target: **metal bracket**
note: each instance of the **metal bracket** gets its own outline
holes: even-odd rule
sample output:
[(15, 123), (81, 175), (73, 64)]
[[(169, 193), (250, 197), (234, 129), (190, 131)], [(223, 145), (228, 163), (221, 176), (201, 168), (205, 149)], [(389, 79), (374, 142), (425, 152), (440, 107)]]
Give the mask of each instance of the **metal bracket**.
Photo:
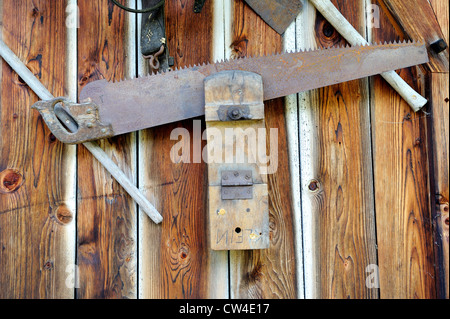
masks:
[(253, 187), (252, 170), (234, 170), (230, 171), (226, 171), (222, 171), (221, 184), (221, 196), (222, 200), (236, 200), (253, 199)]
[(218, 116), (221, 122), (222, 121), (232, 121), (245, 120), (249, 120), (253, 119), (253, 116), (250, 111), (250, 107), (247, 105), (232, 105), (234, 106), (221, 105), (217, 111)]

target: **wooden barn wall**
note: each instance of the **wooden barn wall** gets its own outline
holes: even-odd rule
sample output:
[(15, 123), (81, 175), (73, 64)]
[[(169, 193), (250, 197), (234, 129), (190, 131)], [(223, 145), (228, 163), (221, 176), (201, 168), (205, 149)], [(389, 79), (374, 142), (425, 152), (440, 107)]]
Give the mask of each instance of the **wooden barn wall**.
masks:
[[(169, 140), (173, 129), (186, 128), (192, 138), (185, 141), (193, 154), (200, 147), (194, 141), (197, 126), (205, 128), (204, 118), (192, 119), (101, 141), (101, 146), (163, 215), (163, 223), (156, 226), (83, 146), (67, 146), (57, 141), (31, 106), (38, 98), (6, 63), (2, 63), (0, 111), (0, 298), (302, 298), (448, 298), (448, 72), (438, 58), (426, 66), (401, 70), (399, 75), (431, 101), (424, 112), (416, 113), (378, 76), (319, 89), (265, 103), (266, 128), (278, 128), (278, 171), (268, 177), (271, 241), (270, 250), (217, 252), (208, 248), (207, 207), (207, 168), (205, 163), (172, 163), (169, 151), (177, 141)], [(140, 16), (123, 11), (107, 0), (78, 1), (0, 0), (1, 37), (55, 97), (65, 95), (74, 100), (87, 83), (99, 79), (114, 81), (149, 74), (147, 63), (140, 55)], [(342, 38), (306, 0), (301, 13), (282, 37), (265, 24), (242, 0), (209, 0), (200, 15), (192, 13), (193, 0), (167, 0), (165, 4), (167, 43), (176, 68), (210, 61), (346, 44)], [(369, 42), (401, 40), (422, 33), (384, 11), (390, 1), (363, 0), (359, 1), (332, 0), (337, 8)], [(448, 0), (423, 1), (425, 14), (432, 12), (448, 44)], [(373, 27), (366, 15), (372, 3), (380, 7), (379, 28)], [(79, 28), (67, 27), (67, 18), (77, 7), (79, 11)], [(130, 7), (145, 7), (148, 0), (126, 0)], [(379, 284), (379, 288), (366, 284), (369, 277)]]
[[(75, 201), (75, 148), (61, 143), (50, 133), (39, 114), (29, 107), (39, 99), (6, 63), (2, 63), (1, 103), (0, 114), (0, 290), (0, 298), (74, 298), (74, 289), (65, 285), (67, 268), (75, 264), (75, 222), (76, 218)], [(65, 15), (66, 5), (65, 1), (26, 0), (19, 3), (15, 1), (3, 1), (2, 38), (54, 96), (71, 95), (68, 91), (65, 63), (67, 57)]]

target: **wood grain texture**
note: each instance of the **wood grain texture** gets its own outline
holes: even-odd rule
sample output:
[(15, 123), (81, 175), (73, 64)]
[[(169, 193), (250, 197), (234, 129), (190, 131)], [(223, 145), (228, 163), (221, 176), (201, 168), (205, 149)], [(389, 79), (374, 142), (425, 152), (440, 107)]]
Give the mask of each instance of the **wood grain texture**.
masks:
[[(304, 260), (304, 255), (303, 232), (302, 226), (303, 220), (301, 212), (301, 185), (300, 167), (299, 122), (299, 116), (298, 94), (294, 94), (289, 96), (285, 97), (285, 117), (289, 159), (288, 160), (290, 168), (290, 189), (292, 197), (292, 205), (293, 229), (295, 241), (296, 269), (297, 293), (297, 299), (305, 299)], [(297, 16), (296, 19), (287, 29), (283, 36), (283, 50), (288, 52), (296, 50), (297, 45), (296, 40)]]
[[(234, 251), (230, 252), (230, 277), (231, 298), (297, 298), (296, 270), (291, 195), (289, 189), (290, 185), (286, 129), (283, 99), (278, 99), (265, 103), (265, 111), (266, 129), (269, 134), (271, 128), (278, 128), (278, 168), (275, 174), (268, 175), (269, 207), (270, 248), (264, 250), (238, 252)], [(233, 57), (240, 57), (254, 55), (273, 54), (282, 50), (282, 44), (281, 37), (272, 29), (250, 8), (241, 1), (234, 1), (234, 28), (232, 32), (232, 41)], [(268, 155), (270, 146), (268, 142)], [(271, 141), (268, 135), (267, 141)]]
[(435, 231), (436, 277), (437, 293), (439, 298), (449, 298), (449, 78), (448, 73), (433, 73), (430, 80), (431, 114), (429, 121), (431, 137), (429, 139), (432, 152), (432, 158), (430, 158), (430, 174), (432, 174), (431, 183), (431, 206)]
[[(38, 113), (29, 108), (38, 98), (7, 64), (3, 63), (2, 68), (0, 134), (0, 284), (0, 298), (73, 298), (74, 290), (70, 285), (66, 286), (66, 266), (75, 264), (75, 168), (74, 147), (64, 145), (56, 140), (47, 128)], [(65, 95), (65, 67), (64, 60), (66, 53), (65, 10), (66, 2), (30, 1), (18, 3), (10, 1), (3, 2), (3, 40), (52, 93), (59, 95)]]
[(440, 26), (446, 42), (449, 43), (449, 3), (448, 1), (436, 0), (430, 0), (431, 5), (436, 15), (437, 20)]
[[(437, 297), (442, 298), (449, 298), (449, 225), (448, 221), (449, 215), (448, 201), (449, 197), (449, 145), (449, 125), (448, 121), (449, 117), (449, 73), (442, 74), (432, 74), (430, 79), (431, 91), (431, 132), (429, 140), (432, 148), (433, 157), (430, 161), (431, 165), (432, 182), (431, 185), (432, 191), (431, 196), (436, 195), (435, 202), (433, 206), (433, 197), (431, 197), (431, 204), (435, 226), (435, 243), (437, 243), (436, 252)], [(447, 43), (449, 40), (449, 1), (430, 0), (430, 1)]]
[[(139, 228), (140, 280), (139, 298), (166, 298), (170, 299), (191, 298), (212, 298), (226, 294), (225, 287), (215, 284), (221, 280), (222, 274), (209, 273), (214, 259), (208, 247), (206, 226), (207, 204), (207, 168), (205, 163), (201, 161), (201, 151), (206, 145), (205, 141), (201, 141), (201, 135), (205, 127), (204, 119), (194, 119), (166, 125), (142, 131), (139, 135), (139, 185), (164, 218), (162, 224), (157, 226), (141, 218)], [(212, 26), (213, 4), (208, 1), (200, 14), (193, 13), (193, 1), (166, 1), (165, 7), (167, 43), (170, 55), (174, 57), (176, 68), (212, 60)], [(190, 150), (189, 163), (171, 160), (171, 148), (180, 141), (185, 145), (184, 151)], [(171, 140), (171, 134), (174, 129), (180, 129), (188, 135), (183, 138), (175, 136), (175, 140)], [(199, 160), (194, 160), (200, 154)]]
[[(432, 227), (429, 200), (427, 138), (426, 115), (421, 112), (414, 114), (406, 103), (378, 77), (374, 77), (371, 85), (372, 93), (372, 120), (374, 163), (374, 176), (380, 288), (380, 298), (435, 298), (435, 276), (433, 264), (434, 255), (432, 237)], [(380, 28), (371, 29), (371, 41), (387, 41), (403, 39), (403, 35), (399, 35), (392, 26), (388, 18), (381, 11)], [(425, 92), (418, 67), (400, 70), (400, 76), (420, 92)]]
[[(428, 48), (430, 44), (440, 39), (445, 38), (429, 0), (406, 1), (398, 0), (383, 0), (378, 2), (384, 12), (383, 13), (390, 21), (399, 34), (403, 34), (410, 39), (418, 41), (422, 40), (426, 43)], [(448, 47), (445, 51), (437, 54), (433, 50), (429, 50), (430, 63), (427, 64), (427, 69), (433, 72), (449, 72), (449, 51)]]
[[(302, 161), (302, 177), (303, 219), (310, 222), (304, 225), (303, 231), (311, 237), (304, 237), (306, 254), (304, 258), (313, 258), (305, 263), (305, 274), (312, 276), (306, 279), (306, 298), (378, 298), (378, 290), (366, 287), (366, 270), (369, 265), (377, 265), (373, 193), (371, 164), (369, 100), (368, 83), (366, 78), (300, 94), (300, 145)], [(302, 48), (316, 47), (320, 48), (332, 45), (341, 45), (346, 43), (329, 23), (308, 3), (304, 8), (304, 13), (300, 18), (298, 32), (298, 46)], [(332, 1), (332, 2), (361, 35), (365, 36), (365, 8), (363, 2)]]
[[(78, 153), (78, 240), (77, 253), (80, 276), (80, 287), (77, 291), (77, 298), (135, 298), (137, 294), (137, 224), (136, 204), (102, 166), (92, 156), (83, 146), (79, 146)], [(80, 26), (78, 33), (78, 68), (79, 90), (88, 82), (104, 78), (110, 81), (121, 79), (134, 73), (134, 67), (127, 56), (128, 44), (126, 39), (130, 37), (128, 26), (130, 15), (106, 0), (87, 1), (78, 2), (80, 13)], [(135, 134), (130, 134), (100, 141), (100, 145), (105, 151), (119, 166), (131, 180), (136, 180), (136, 163)]]

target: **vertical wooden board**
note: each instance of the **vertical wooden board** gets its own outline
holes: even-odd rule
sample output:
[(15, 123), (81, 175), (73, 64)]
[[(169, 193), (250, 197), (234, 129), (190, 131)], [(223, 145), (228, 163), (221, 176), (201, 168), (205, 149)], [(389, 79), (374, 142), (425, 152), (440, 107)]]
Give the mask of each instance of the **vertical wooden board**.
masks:
[(436, 0), (430, 0), (430, 2), (434, 11), (436, 15), (436, 17), (441, 28), (442, 32), (444, 36), (444, 40), (448, 43), (449, 43), (449, 3), (448, 1)]
[[(426, 116), (423, 112), (415, 113), (401, 97), (381, 78), (378, 76), (373, 78), (371, 85), (372, 92), (371, 109), (374, 162), (374, 175), (380, 292), (381, 298), (435, 298), (435, 276), (433, 264), (434, 255), (432, 237), (432, 227), (428, 194), (429, 190), (428, 179)], [(370, 29), (372, 35), (370, 39), (372, 42), (398, 40), (402, 36), (397, 34), (385, 15), (380, 9), (380, 28)], [(418, 67), (400, 70), (400, 75), (414, 88), (423, 94), (423, 88)]]
[[(437, 267), (436, 271), (437, 297), (442, 298), (449, 298), (449, 234), (448, 213), (449, 190), (448, 186), (449, 180), (449, 148), (448, 144), (449, 138), (449, 73), (432, 74), (430, 79), (431, 91), (431, 122), (430, 126), (431, 130), (429, 141), (431, 140), (433, 159), (430, 159), (432, 180), (431, 190), (434, 189), (435, 201), (433, 206), (433, 197), (431, 197), (431, 204), (435, 226), (435, 242), (438, 247), (436, 247), (436, 261)], [(449, 43), (449, 2), (445, 1), (431, 0), (430, 2), (436, 15), (439, 24), (444, 35), (444, 39)]]
[[(211, 234), (210, 239), (210, 247), (214, 250), (235, 250), (266, 249), (269, 245), (269, 232), (267, 174), (262, 172), (268, 169), (266, 163), (261, 163), (261, 158), (258, 154), (259, 150), (266, 151), (266, 140), (264, 116), (263, 89), (262, 77), (254, 73), (237, 71), (225, 71), (207, 77), (204, 82), (205, 98), (205, 106), (206, 136), (208, 143), (208, 210), (209, 218), (208, 229)], [(246, 105), (249, 120), (243, 121), (222, 121), (219, 115), (224, 113), (228, 117), (232, 110), (240, 109), (242, 105)], [(223, 110), (226, 105), (228, 113)], [(258, 136), (262, 130), (263, 137)]]
[[(291, 199), (286, 127), (284, 115), (284, 105), (282, 98), (265, 103), (265, 114), (268, 146), (267, 154), (271, 154), (269, 145), (271, 128), (278, 128), (278, 148), (275, 153), (278, 157), (278, 168), (274, 174), (268, 175), (269, 207), (270, 248), (265, 250), (245, 251), (230, 251), (230, 289), (231, 298), (297, 298), (296, 268)], [(234, 28), (232, 32), (232, 41), (233, 57), (240, 57), (254, 55), (273, 54), (282, 50), (282, 38), (272, 29), (252, 10), (242, 0), (234, 2)]]
[(435, 231), (436, 278), (437, 292), (439, 298), (449, 298), (449, 77), (448, 73), (433, 73), (430, 80), (431, 90), (431, 115), (429, 119), (431, 135), (429, 139), (431, 145), (432, 153), (430, 174), (432, 174), (431, 181), (431, 206)]
[[(139, 278), (139, 298), (222, 298), (227, 296), (226, 285), (222, 278), (228, 270), (219, 264), (220, 273), (212, 273), (216, 262), (227, 263), (226, 255), (211, 253), (207, 243), (206, 223), (207, 207), (207, 166), (201, 159), (201, 152), (207, 144), (200, 139), (206, 124), (203, 119), (194, 119), (166, 125), (142, 131), (139, 135), (139, 186), (145, 193), (162, 215), (164, 219), (161, 225), (155, 225), (141, 215), (139, 229), (140, 257)], [(175, 67), (181, 67), (211, 61), (213, 57), (212, 43), (213, 23), (213, 7), (216, 3), (211, 1), (207, 1), (200, 14), (193, 13), (193, 1), (166, 1), (165, 7), (167, 43), (170, 55), (174, 57)], [(183, 152), (190, 152), (189, 163), (171, 159), (171, 150), (178, 143), (184, 144)], [(178, 136), (177, 132), (183, 132), (182, 137)]]
[[(137, 279), (136, 275), (137, 261), (137, 224), (136, 205), (132, 199), (83, 146), (79, 146), (78, 165), (78, 242), (77, 251), (80, 287), (77, 291), (77, 298), (135, 298), (137, 294)], [(107, 0), (96, 0), (94, 1), (79, 1), (80, 19), (80, 27), (78, 33), (78, 69), (79, 91), (90, 81), (106, 78), (108, 81), (118, 80), (134, 74), (134, 46), (129, 54), (131, 44), (127, 40), (131, 38), (130, 20), (135, 16), (126, 12)], [(99, 142), (105, 151), (132, 180), (136, 180), (136, 159), (135, 134), (128, 134)]]
[[(67, 267), (75, 264), (75, 147), (64, 145), (56, 140), (47, 128), (38, 113), (29, 107), (39, 99), (4, 61), (2, 68), (0, 134), (0, 284), (0, 298), (74, 298), (74, 290), (70, 280), (66, 281), (68, 274)], [(11, 49), (55, 96), (67, 94), (65, 79), (66, 35), (65, 16), (66, 2), (30, 1), (17, 2), (9, 1), (3, 2), (3, 40)]]
[[(376, 247), (370, 140), (370, 123), (368, 81), (363, 79), (300, 94), (300, 135), (302, 190), (302, 214), (305, 221), (303, 228), (305, 249), (305, 292), (307, 298), (378, 298), (378, 290), (366, 287), (367, 267), (377, 264)], [(298, 21), (298, 46), (303, 49), (307, 49), (311, 46), (323, 47), (346, 44), (342, 38), (320, 14), (316, 14), (311, 4), (305, 3), (304, 12)], [(365, 34), (365, 9), (364, 2), (356, 2), (332, 1), (337, 8), (364, 37)]]
[[(316, 132), (316, 124), (314, 120), (314, 109), (312, 106), (317, 102), (319, 90), (314, 90), (298, 94), (299, 143), (300, 175), (301, 211), (302, 240), (303, 246), (304, 297), (308, 299), (320, 297), (320, 252), (317, 247), (320, 240), (319, 218), (320, 214), (315, 213), (320, 209), (320, 203), (315, 201), (313, 194), (309, 194), (309, 184), (317, 177), (318, 165), (316, 158), (318, 153), (317, 149), (319, 144)], [(316, 49), (317, 45), (314, 32), (315, 27), (316, 11), (313, 5), (307, 1), (303, 1), (304, 5), (301, 13), (296, 20), (296, 44), (297, 50)]]
[[(297, 293), (297, 298), (301, 299), (305, 299), (304, 270), (304, 259), (302, 219), (301, 210), (300, 167), (299, 122), (299, 116), (298, 94), (295, 94), (285, 97), (285, 117), (289, 159), (288, 160), (290, 168), (290, 185), (292, 200), (293, 228), (295, 243), (296, 267)], [(283, 36), (283, 50), (288, 52), (295, 51), (297, 47), (296, 34), (297, 24), (295, 20), (287, 29)]]

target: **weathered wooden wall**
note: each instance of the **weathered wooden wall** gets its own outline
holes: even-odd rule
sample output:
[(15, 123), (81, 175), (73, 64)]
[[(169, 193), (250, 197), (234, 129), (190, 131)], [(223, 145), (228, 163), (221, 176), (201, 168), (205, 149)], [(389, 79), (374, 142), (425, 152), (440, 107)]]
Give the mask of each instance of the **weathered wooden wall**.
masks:
[[(303, 220), (310, 220), (308, 227), (312, 228), (312, 235), (304, 238), (305, 252), (305, 267), (311, 268), (306, 272), (309, 276), (305, 279), (306, 291), (305, 296), (309, 298), (377, 298), (378, 290), (366, 288), (366, 267), (372, 264), (377, 264), (375, 247), (376, 243), (374, 213), (372, 161), (370, 139), (370, 123), (368, 79), (363, 79), (300, 94), (299, 105), (302, 189)], [(318, 14), (310, 3), (306, 3), (302, 13), (297, 20), (297, 42), (300, 49), (321, 48), (346, 43), (336, 31)], [(338, 1), (334, 3), (362, 35), (366, 35), (365, 2), (354, 2)]]
[[(2, 63), (0, 141), (0, 298), (74, 298), (74, 289), (65, 285), (67, 267), (75, 264), (75, 158), (74, 147), (61, 144), (49, 131), (39, 115), (29, 107), (37, 100), (36, 96), (9, 66)], [(65, 2), (33, 1), (18, 2), (12, 1), (3, 1), (2, 39), (54, 95), (66, 95), (65, 63), (66, 51)]]
[[(169, 152), (177, 141), (170, 139), (171, 131), (185, 127), (191, 138), (184, 141), (194, 155), (198, 128), (205, 129), (204, 118), (188, 120), (102, 141), (101, 146), (139, 187), (165, 218), (161, 225), (155, 225), (84, 147), (63, 145), (52, 136), (37, 113), (29, 108), (38, 98), (4, 62), (1, 71), (0, 131), (0, 298), (363, 298), (423, 298), (448, 297), (448, 70), (439, 55), (426, 67), (401, 70), (400, 75), (431, 100), (425, 112), (414, 114), (407, 104), (379, 77), (354, 81), (299, 94), (287, 98), (286, 117), (284, 99), (266, 102), (266, 128), (278, 128), (278, 171), (269, 177), (271, 248), (263, 251), (215, 252), (208, 247), (207, 214), (207, 168), (205, 163), (172, 163)], [(113, 80), (148, 74), (147, 64), (139, 53), (140, 16), (124, 12), (107, 0), (81, 1), (5, 1), (0, 2), (3, 39), (55, 96), (64, 95), (74, 98), (87, 82), (103, 78)], [(168, 0), (165, 4), (168, 47), (177, 67), (221, 59), (275, 53), (287, 49), (304, 49), (346, 44), (341, 37), (306, 0), (302, 12), (283, 37), (272, 30), (241, 0), (208, 0), (201, 14), (192, 13), (193, 0)], [(332, 1), (362, 35), (370, 41), (390, 41), (423, 35), (408, 21), (387, 13), (390, 1)], [(439, 24), (448, 43), (448, 1), (432, 0), (424, 12), (434, 12), (429, 31)], [(67, 5), (78, 5), (80, 14), (79, 29), (65, 26)], [(365, 13), (372, 2), (380, 7), (380, 28), (373, 28)], [(371, 266), (379, 267), (379, 289), (366, 286), (366, 279), (375, 269)], [(76, 264), (79, 274), (79, 285), (76, 290), (71, 284), (71, 271)], [(128, 0), (127, 5), (141, 7), (141, 1)]]

